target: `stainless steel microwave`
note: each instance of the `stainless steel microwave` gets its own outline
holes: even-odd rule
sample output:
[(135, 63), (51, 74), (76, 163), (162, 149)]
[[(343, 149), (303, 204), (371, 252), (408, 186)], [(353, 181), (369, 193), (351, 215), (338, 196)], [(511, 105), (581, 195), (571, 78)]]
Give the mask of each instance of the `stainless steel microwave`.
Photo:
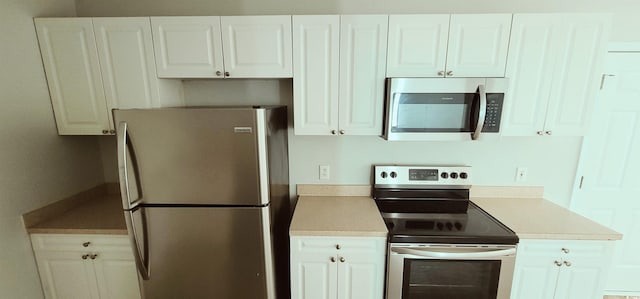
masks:
[(385, 103), (385, 124), (383, 137), (388, 140), (475, 140), (482, 139), (489, 135), (498, 135), (499, 131), (505, 92), (509, 81), (503, 78), (391, 78), (387, 80), (387, 97)]

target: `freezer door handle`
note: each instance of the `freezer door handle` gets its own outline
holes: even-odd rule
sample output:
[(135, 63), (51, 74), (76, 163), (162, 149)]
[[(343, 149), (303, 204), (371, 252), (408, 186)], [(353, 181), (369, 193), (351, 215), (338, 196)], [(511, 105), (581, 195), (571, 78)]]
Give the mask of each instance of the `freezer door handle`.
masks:
[[(118, 126), (117, 139), (118, 164), (121, 196), (123, 204), (123, 209), (128, 210), (134, 209), (137, 205), (135, 203), (141, 196), (138, 180), (136, 164), (135, 152), (129, 138), (129, 135), (127, 130), (128, 126), (126, 122), (120, 122)], [(136, 190), (138, 194), (137, 199), (132, 202), (131, 198), (131, 194), (129, 172), (129, 168), (131, 166), (133, 171), (134, 181), (136, 184)], [(130, 161), (132, 165), (128, 165)]]
[[(142, 221), (142, 231), (144, 246), (141, 251), (138, 240), (136, 234), (136, 227), (135, 222), (133, 218), (133, 214), (135, 210), (129, 211), (125, 211), (125, 219), (128, 231), (128, 235), (132, 246), (136, 267), (141, 276), (143, 280), (149, 280), (150, 276), (149, 260), (148, 255), (147, 233), (146, 230), (146, 219), (144, 211), (144, 207), (138, 210), (140, 210)], [(140, 253), (144, 250), (144, 254)]]

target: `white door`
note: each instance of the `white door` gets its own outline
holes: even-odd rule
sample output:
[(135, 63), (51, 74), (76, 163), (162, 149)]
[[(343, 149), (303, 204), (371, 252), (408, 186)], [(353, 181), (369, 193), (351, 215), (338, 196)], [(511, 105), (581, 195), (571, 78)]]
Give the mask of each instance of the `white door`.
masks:
[(321, 251), (306, 251), (292, 252), (291, 267), (291, 299), (337, 299), (337, 272), (338, 264), (337, 259), (333, 250)]
[(221, 16), (221, 26), (226, 77), (237, 78), (292, 78), (292, 45), (291, 16), (287, 15), (280, 16)]
[(224, 71), (220, 25), (220, 17), (214, 16), (199, 16), (197, 17), (151, 17), (151, 22), (157, 72), (158, 77), (163, 78), (224, 78)]
[(359, 252), (353, 251), (343, 253), (339, 251), (338, 260), (338, 272), (337, 276), (338, 282), (338, 299), (382, 299), (384, 286), (384, 269), (385, 269), (383, 252), (371, 251), (363, 251)]
[(59, 135), (94, 135), (109, 134), (110, 126), (102, 81), (92, 22), (90, 18), (50, 18), (42, 19), (36, 18), (35, 23), (49, 89)]
[(427, 15), (389, 15), (389, 21), (387, 67), (386, 73), (388, 77), (444, 77), (450, 14), (429, 14)]
[(113, 124), (111, 110), (115, 108), (126, 109), (160, 107), (160, 98), (158, 90), (158, 82), (154, 60), (152, 36), (149, 18), (142, 17), (140, 18), (94, 18), (93, 22), (106, 97), (109, 110), (110, 124)]
[(576, 187), (571, 205), (572, 209), (623, 234), (623, 239), (617, 242), (610, 274), (606, 288), (607, 292), (633, 292), (640, 295), (640, 284), (637, 279), (640, 275), (640, 212), (640, 201), (638, 197), (640, 191), (640, 154), (640, 89), (640, 52), (633, 53), (609, 53), (606, 57), (603, 87), (598, 96), (588, 136), (585, 137), (577, 175)]
[(41, 278), (46, 299), (87, 299), (91, 298), (98, 299), (99, 295), (97, 291), (96, 281), (91, 260), (86, 256), (83, 258), (84, 253), (79, 252), (57, 251), (41, 251), (37, 255), (38, 270)]
[(94, 266), (97, 283), (101, 299), (140, 299), (140, 290), (139, 286), (136, 266), (131, 252), (115, 252), (103, 251), (94, 256), (92, 260)]
[(388, 19), (388, 15), (341, 15), (340, 49), (339, 126), (339, 133), (353, 135), (382, 135), (383, 105), (384, 98)]
[(512, 14), (452, 14), (450, 23), (446, 67), (446, 77), (504, 77), (512, 18)]
[(304, 135), (328, 135), (337, 133), (338, 125), (339, 53), (340, 16), (336, 15), (306, 15), (302, 16), (293, 16), (293, 64), (294, 128), (295, 134)]

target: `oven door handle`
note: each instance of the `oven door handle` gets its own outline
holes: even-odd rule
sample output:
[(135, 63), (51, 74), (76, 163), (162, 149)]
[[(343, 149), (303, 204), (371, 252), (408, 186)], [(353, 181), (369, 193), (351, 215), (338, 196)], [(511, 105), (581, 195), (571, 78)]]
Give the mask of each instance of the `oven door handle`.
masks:
[(516, 254), (516, 249), (514, 248), (495, 250), (476, 252), (469, 252), (459, 253), (447, 252), (433, 251), (422, 249), (398, 248), (392, 248), (391, 251), (400, 254), (407, 254), (421, 257), (438, 258), (456, 258), (460, 259), (467, 258), (488, 258), (501, 257)]

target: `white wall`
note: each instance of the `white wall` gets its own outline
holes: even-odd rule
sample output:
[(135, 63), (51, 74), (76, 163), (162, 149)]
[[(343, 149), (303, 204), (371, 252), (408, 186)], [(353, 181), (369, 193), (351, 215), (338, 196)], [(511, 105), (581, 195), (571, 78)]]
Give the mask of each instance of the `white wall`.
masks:
[(94, 137), (62, 137), (57, 134), (32, 18), (36, 16), (75, 16), (75, 5), (73, 0), (0, 0), (0, 99), (1, 103), (0, 118), (0, 298), (43, 298), (29, 239), (21, 222), (21, 214), (101, 183), (103, 178), (98, 145)]

